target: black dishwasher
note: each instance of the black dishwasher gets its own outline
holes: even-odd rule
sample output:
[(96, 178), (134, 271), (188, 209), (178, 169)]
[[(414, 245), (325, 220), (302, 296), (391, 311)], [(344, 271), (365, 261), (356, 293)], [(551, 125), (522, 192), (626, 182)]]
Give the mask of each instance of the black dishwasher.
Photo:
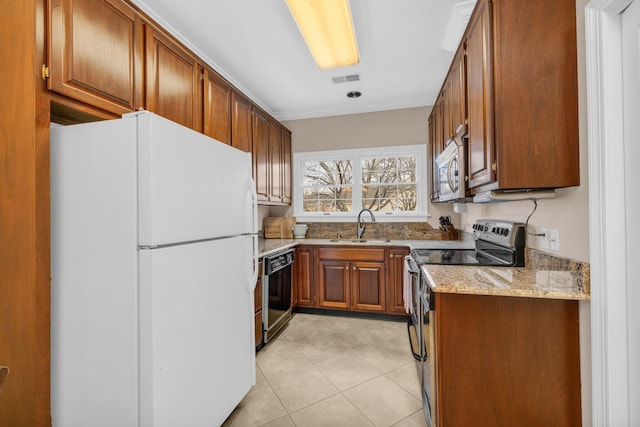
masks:
[(292, 305), (292, 270), (294, 259), (294, 250), (290, 249), (266, 256), (263, 259), (263, 338), (265, 343), (272, 339), (286, 324), (291, 319)]

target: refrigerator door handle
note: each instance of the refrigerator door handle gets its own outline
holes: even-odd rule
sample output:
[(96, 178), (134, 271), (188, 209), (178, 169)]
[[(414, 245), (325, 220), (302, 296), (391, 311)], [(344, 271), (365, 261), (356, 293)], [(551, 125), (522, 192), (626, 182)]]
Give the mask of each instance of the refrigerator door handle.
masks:
[(251, 198), (252, 208), (252, 216), (251, 221), (252, 221), (251, 225), (252, 229), (251, 228), (251, 233), (258, 233), (258, 210), (257, 205), (258, 203), (256, 187), (255, 183), (250, 174), (246, 182), (247, 189), (249, 190), (249, 194)]
[(256, 186), (254, 181), (249, 174), (247, 181), (247, 185), (252, 201), (252, 234), (253, 246), (253, 271), (251, 283), (252, 284), (251, 291), (253, 292), (257, 283), (259, 273), (258, 250), (258, 219), (257, 196)]
[(258, 253), (258, 238), (257, 234), (252, 236), (253, 244), (253, 265), (250, 291), (253, 292), (257, 284), (258, 276), (260, 274), (259, 270)]

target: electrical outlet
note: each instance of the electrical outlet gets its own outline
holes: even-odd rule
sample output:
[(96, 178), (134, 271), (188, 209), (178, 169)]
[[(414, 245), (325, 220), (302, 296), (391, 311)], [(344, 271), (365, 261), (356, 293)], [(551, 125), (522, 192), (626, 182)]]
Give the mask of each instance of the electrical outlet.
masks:
[(549, 233), (548, 229), (544, 228), (540, 229), (540, 234), (542, 234), (541, 239), (540, 249), (544, 250), (548, 250), (549, 248)]
[(549, 231), (549, 246), (551, 250), (555, 251), (559, 251), (560, 246), (559, 241), (559, 231), (554, 229), (550, 230)]

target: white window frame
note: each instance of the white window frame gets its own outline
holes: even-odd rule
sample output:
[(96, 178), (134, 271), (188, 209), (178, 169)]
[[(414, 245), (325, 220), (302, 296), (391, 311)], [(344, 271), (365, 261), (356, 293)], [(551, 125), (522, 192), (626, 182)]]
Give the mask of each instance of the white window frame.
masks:
[[(411, 155), (416, 155), (416, 176), (417, 180), (416, 199), (417, 212), (374, 212), (376, 221), (385, 222), (419, 222), (426, 221), (428, 216), (427, 207), (427, 164), (426, 159), (427, 147), (425, 143), (415, 145), (395, 146), (372, 148), (334, 150), (294, 153), (293, 158), (293, 207), (295, 217), (299, 220), (309, 222), (344, 222), (357, 219), (358, 214), (362, 206), (361, 193), (361, 172), (360, 165), (361, 158), (374, 157), (395, 157)], [(354, 212), (326, 212), (320, 214), (316, 212), (303, 212), (302, 203), (303, 162), (314, 161), (339, 160), (348, 160), (352, 160), (353, 170), (353, 197), (352, 204)]]

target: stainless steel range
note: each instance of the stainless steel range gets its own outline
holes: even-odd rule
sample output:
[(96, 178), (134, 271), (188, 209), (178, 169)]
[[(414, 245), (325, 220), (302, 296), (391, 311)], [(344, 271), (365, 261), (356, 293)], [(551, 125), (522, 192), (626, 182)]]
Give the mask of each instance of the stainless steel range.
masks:
[(524, 243), (525, 237), (524, 224), (515, 222), (496, 220), (478, 220), (474, 225), (475, 249), (415, 249), (411, 251), (411, 255), (417, 265), (428, 264), (476, 265), (499, 266), (524, 266)]
[(437, 380), (434, 357), (435, 351), (434, 332), (437, 319), (433, 293), (421, 270), (430, 264), (447, 265), (464, 265), (510, 267), (524, 267), (525, 225), (517, 222), (498, 220), (478, 220), (473, 226), (475, 241), (475, 249), (413, 249), (407, 261), (412, 283), (417, 282), (417, 297), (414, 295), (414, 312), (411, 316), (416, 327), (417, 342), (411, 345), (420, 349), (420, 354), (416, 355), (418, 370), (422, 391), (423, 410), (429, 427), (437, 425), (436, 403), (437, 397), (436, 390)]

